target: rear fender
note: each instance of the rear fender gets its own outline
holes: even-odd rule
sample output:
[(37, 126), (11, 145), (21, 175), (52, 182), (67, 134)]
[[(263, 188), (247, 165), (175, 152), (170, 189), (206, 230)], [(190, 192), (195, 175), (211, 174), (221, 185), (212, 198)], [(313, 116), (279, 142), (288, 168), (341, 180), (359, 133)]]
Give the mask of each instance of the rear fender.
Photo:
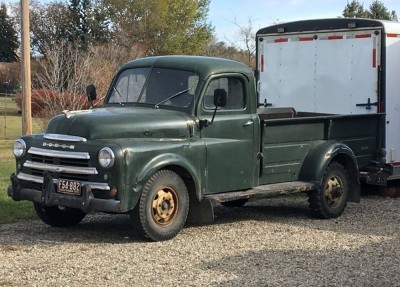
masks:
[(356, 158), (352, 150), (346, 145), (340, 142), (328, 141), (322, 141), (310, 150), (306, 156), (299, 174), (299, 180), (304, 181), (313, 182), (321, 186), (323, 174), (330, 162), (336, 161), (343, 165), (347, 169), (349, 176), (349, 196), (348, 200), (351, 202), (360, 202), (360, 191), (359, 172)]

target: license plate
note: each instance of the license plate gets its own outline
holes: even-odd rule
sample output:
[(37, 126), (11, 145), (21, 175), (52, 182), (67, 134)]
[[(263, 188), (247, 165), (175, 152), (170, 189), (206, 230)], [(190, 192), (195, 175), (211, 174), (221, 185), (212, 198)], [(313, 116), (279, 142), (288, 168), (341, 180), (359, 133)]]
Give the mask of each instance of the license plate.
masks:
[(72, 180), (59, 179), (58, 184), (58, 192), (60, 193), (76, 195), (81, 195), (81, 182)]

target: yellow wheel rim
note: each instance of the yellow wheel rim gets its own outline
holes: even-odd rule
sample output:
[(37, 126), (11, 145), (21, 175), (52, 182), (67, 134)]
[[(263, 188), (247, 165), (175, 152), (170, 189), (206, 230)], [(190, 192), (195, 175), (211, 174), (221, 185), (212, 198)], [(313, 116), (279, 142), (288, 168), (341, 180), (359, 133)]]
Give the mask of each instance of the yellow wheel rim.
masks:
[(331, 176), (327, 182), (325, 190), (325, 196), (327, 204), (331, 207), (335, 207), (340, 203), (343, 193), (343, 184), (341, 178), (336, 176)]
[(178, 207), (178, 199), (176, 191), (172, 188), (168, 186), (161, 186), (156, 193), (153, 199), (152, 204), (152, 215), (155, 222), (159, 225), (164, 226), (170, 224), (175, 218), (177, 213)]

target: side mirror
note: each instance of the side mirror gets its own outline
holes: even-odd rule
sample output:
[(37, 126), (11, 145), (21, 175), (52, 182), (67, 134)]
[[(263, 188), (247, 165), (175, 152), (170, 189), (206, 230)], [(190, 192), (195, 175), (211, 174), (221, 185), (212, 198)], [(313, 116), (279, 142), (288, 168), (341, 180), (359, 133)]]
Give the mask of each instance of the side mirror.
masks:
[(91, 84), (86, 87), (86, 94), (90, 103), (91, 103), (91, 107), (94, 108), (93, 101), (96, 100), (97, 95), (95, 86), (92, 84)]
[(214, 92), (214, 106), (219, 107), (225, 107), (227, 103), (227, 93), (225, 89), (215, 89)]
[(92, 102), (92, 101), (96, 100), (97, 96), (96, 89), (94, 85), (92, 84), (91, 84), (86, 87), (86, 92), (88, 99), (88, 100)]
[(208, 119), (200, 120), (200, 126), (201, 128), (206, 127), (212, 124), (214, 121), (215, 116), (217, 111), (219, 107), (225, 107), (227, 103), (227, 93), (225, 89), (215, 89), (214, 92), (214, 105), (215, 107), (211, 121), (206, 120)]

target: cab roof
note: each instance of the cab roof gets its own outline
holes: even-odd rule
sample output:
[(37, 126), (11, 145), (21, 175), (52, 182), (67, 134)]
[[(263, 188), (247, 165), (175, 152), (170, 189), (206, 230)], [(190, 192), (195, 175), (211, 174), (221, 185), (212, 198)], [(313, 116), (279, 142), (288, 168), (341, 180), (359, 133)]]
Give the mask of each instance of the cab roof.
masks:
[(121, 67), (121, 71), (129, 68), (148, 67), (178, 69), (190, 71), (197, 73), (201, 79), (204, 79), (211, 75), (225, 73), (241, 73), (249, 78), (253, 76), (252, 70), (247, 66), (239, 62), (226, 59), (212, 57), (196, 56), (191, 56), (175, 55), (173, 56), (155, 56), (136, 59), (127, 63)]

